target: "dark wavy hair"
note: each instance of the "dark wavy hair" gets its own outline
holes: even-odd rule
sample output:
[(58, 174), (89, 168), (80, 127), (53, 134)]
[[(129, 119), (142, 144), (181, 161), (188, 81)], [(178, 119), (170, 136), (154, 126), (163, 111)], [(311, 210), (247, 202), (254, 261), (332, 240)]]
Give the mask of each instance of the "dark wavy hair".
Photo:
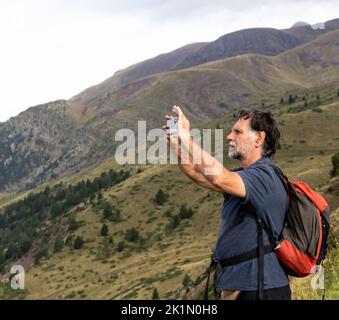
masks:
[(273, 117), (272, 113), (258, 109), (251, 109), (249, 110), (243, 110), (239, 111), (238, 116), (238, 120), (243, 118), (244, 119), (250, 119), (251, 129), (255, 131), (263, 131), (266, 133), (265, 140), (263, 146), (263, 157), (269, 157), (273, 156), (276, 152), (279, 146), (280, 132), (278, 128), (276, 120)]

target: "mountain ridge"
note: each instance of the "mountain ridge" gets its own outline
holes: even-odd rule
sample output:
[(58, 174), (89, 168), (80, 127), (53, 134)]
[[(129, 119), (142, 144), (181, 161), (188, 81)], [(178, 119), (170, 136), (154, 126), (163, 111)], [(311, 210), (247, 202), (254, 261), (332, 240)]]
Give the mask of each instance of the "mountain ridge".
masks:
[[(246, 54), (209, 62), (198, 66), (150, 75), (129, 83), (118, 89), (102, 91), (98, 97), (91, 100), (87, 103), (74, 99), (68, 101), (62, 100), (31, 108), (7, 122), (0, 124), (0, 148), (3, 152), (0, 156), (0, 171), (1, 191), (19, 191), (50, 179), (72, 174), (78, 170), (113, 155), (117, 144), (114, 140), (115, 132), (120, 128), (136, 129), (137, 120), (147, 120), (149, 128), (161, 126), (163, 117), (169, 110), (169, 106), (178, 101), (183, 105), (193, 124), (219, 117), (224, 113), (242, 106), (269, 104), (273, 100), (277, 100), (287, 92), (304, 92), (312, 88), (327, 85), (336, 86), (338, 81), (338, 29), (326, 33), (309, 42), (274, 56), (267, 56), (256, 54)], [(29, 125), (34, 129), (31, 137)]]
[[(70, 99), (78, 100), (86, 102), (88, 98), (91, 94), (94, 88), (100, 91), (100, 86), (106, 87), (116, 88), (129, 82), (139, 78), (136, 74), (140, 73), (144, 76), (171, 70), (176, 66), (175, 70), (178, 70), (215, 60), (225, 58), (239, 54), (252, 53), (264, 54), (263, 48), (246, 48), (248, 43), (253, 46), (258, 45), (257, 41), (252, 42), (249, 36), (246, 37), (247, 42), (243, 43), (239, 47), (238, 42), (242, 35), (249, 33), (254, 36), (257, 31), (263, 31), (265, 34), (259, 34), (262, 39), (261, 46), (266, 37), (268, 32), (272, 32), (276, 38), (273, 42), (269, 44), (266, 53), (273, 54), (277, 54), (283, 52), (283, 47), (286, 50), (314, 39), (318, 36), (334, 29), (339, 29), (339, 19), (334, 19), (324, 23), (325, 29), (321, 30), (315, 30), (308, 26), (301, 26), (287, 29), (259, 28), (249, 28), (233, 32), (226, 34), (211, 42), (192, 44), (187, 46), (194, 46), (194, 50), (185, 52), (189, 54), (183, 61), (175, 63), (165, 70), (162, 64), (167, 65), (164, 60), (171, 57), (184, 48), (189, 49), (185, 46), (177, 49), (166, 54), (162, 54), (144, 61), (140, 62), (125, 69), (117, 71), (114, 75), (103, 82), (93, 87), (87, 89)], [(153, 61), (160, 64), (163, 68), (155, 70), (153, 73), (149, 71), (148, 64), (153, 64)], [(227, 52), (228, 45), (224, 44), (224, 40), (229, 41), (229, 45), (237, 47)], [(219, 49), (222, 48), (221, 53), (216, 56), (213, 52)], [(123, 80), (123, 77), (129, 78), (129, 80)], [(279, 39), (278, 35), (282, 35), (282, 39)], [(289, 38), (292, 44), (287, 43)], [(207, 55), (211, 51), (211, 56)], [(283, 40), (281, 44), (279, 40)]]

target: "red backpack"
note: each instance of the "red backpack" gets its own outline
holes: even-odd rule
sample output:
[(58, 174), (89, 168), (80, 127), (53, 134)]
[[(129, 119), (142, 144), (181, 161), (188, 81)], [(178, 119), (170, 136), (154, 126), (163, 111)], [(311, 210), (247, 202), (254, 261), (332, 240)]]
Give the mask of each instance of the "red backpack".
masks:
[(304, 277), (312, 273), (316, 272), (316, 266), (320, 265), (321, 261), (325, 259), (328, 245), (329, 231), (330, 227), (329, 220), (329, 206), (325, 199), (317, 192), (313, 190), (304, 182), (290, 182), (286, 176), (278, 169), (274, 168), (284, 185), (287, 191), (289, 199), (289, 205), (286, 213), (285, 224), (282, 233), (282, 238), (275, 252), (279, 260), (286, 269), (287, 273), (296, 277)]

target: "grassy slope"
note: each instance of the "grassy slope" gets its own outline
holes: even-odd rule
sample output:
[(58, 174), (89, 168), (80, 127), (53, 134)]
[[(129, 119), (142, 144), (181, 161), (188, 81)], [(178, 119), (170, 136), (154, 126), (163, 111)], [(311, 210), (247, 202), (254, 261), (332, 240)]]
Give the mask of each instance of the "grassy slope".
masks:
[[(82, 250), (74, 250), (67, 247), (30, 269), (26, 275), (26, 299), (47, 298), (80, 298), (93, 299), (150, 298), (154, 287), (158, 289), (161, 298), (179, 298), (185, 291), (180, 290), (185, 272), (194, 280), (207, 268), (211, 249), (215, 241), (219, 223), (219, 214), (222, 201), (221, 195), (212, 193), (196, 186), (174, 166), (146, 166), (143, 172), (134, 175), (126, 181), (103, 193), (104, 198), (121, 209), (125, 220), (119, 224), (108, 222), (109, 234), (113, 236), (114, 244), (105, 258), (99, 257), (102, 238), (99, 234), (102, 223), (102, 213), (85, 204), (84, 209), (78, 212), (74, 211), (78, 221), (83, 221), (82, 227), (74, 232), (83, 236), (86, 242)], [(339, 102), (336, 100), (322, 107), (323, 113), (309, 111), (293, 114), (281, 112), (290, 106), (276, 106), (275, 111), (282, 126), (282, 147), (276, 159), (283, 167), (292, 179), (301, 179), (309, 183), (314, 187), (326, 188), (331, 167), (331, 154), (339, 148), (338, 132)], [(135, 226), (144, 238), (149, 238), (146, 248), (128, 248), (120, 253), (115, 252), (114, 247), (122, 238), (123, 231)], [(165, 227), (169, 220), (164, 214), (168, 209), (175, 213), (184, 202), (196, 210), (192, 219), (182, 221), (179, 227), (171, 232), (166, 232)], [(66, 182), (73, 183), (86, 178), (93, 178), (109, 168), (116, 168), (113, 159), (109, 159), (65, 180)], [(309, 289), (308, 279), (294, 281), (294, 294), (296, 298), (318, 298), (319, 294)], [(157, 206), (152, 199), (160, 187), (171, 195), (164, 206)], [(228, 113), (218, 121), (226, 130), (232, 122), (232, 114)], [(337, 298), (337, 281), (333, 281), (327, 297)], [(7, 291), (0, 293), (3, 297), (13, 298), (13, 293)], [(334, 269), (338, 262), (338, 258), (334, 258), (330, 261)], [(227, 167), (237, 165), (225, 159)], [(3, 204), (8, 202), (3, 198)], [(333, 257), (337, 256), (334, 250)]]

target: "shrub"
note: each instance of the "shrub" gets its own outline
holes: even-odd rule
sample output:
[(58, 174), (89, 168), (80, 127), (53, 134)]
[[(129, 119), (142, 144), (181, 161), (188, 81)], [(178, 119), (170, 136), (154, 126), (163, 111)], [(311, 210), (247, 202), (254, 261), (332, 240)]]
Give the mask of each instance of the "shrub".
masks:
[(73, 244), (74, 249), (81, 249), (84, 243), (84, 241), (82, 237), (79, 236), (78, 235), (74, 241), (74, 246)]
[(183, 284), (184, 288), (188, 288), (190, 285), (191, 283), (192, 285), (192, 280), (189, 276), (188, 274), (185, 274), (182, 284)]
[(122, 252), (125, 248), (125, 242), (124, 241), (120, 241), (117, 245), (116, 249), (117, 249), (118, 252)]
[(111, 220), (113, 216), (113, 212), (111, 207), (106, 201), (103, 209), (103, 217), (108, 220)]
[(339, 152), (336, 152), (332, 157), (332, 167), (333, 165), (332, 169), (331, 174), (332, 177), (337, 176), (339, 175)]
[(159, 300), (160, 299), (159, 294), (156, 288), (154, 288), (152, 295), (152, 300)]
[(162, 205), (167, 201), (168, 197), (168, 195), (163, 192), (162, 189), (159, 189), (155, 196), (155, 201), (158, 205)]
[(291, 104), (295, 102), (296, 98), (294, 95), (293, 97), (290, 93), (288, 103)]
[(179, 225), (181, 220), (179, 215), (174, 215), (170, 217), (170, 220), (169, 227), (174, 229), (175, 228)]
[(100, 234), (102, 235), (100, 236), (107, 236), (108, 232), (108, 226), (105, 224), (103, 224), (101, 230)]
[(187, 206), (186, 205), (182, 205), (180, 209), (179, 216), (182, 219), (188, 219), (192, 217), (193, 216), (193, 212), (192, 208), (187, 208)]
[(131, 228), (131, 229), (126, 230), (125, 236), (124, 237), (126, 241), (131, 242), (137, 242), (140, 236), (139, 237), (139, 232), (135, 228)]
[(48, 248), (42, 248), (37, 254), (35, 257), (35, 263), (39, 263), (41, 259), (48, 256)]
[(54, 245), (54, 253), (61, 251), (64, 245), (64, 241), (62, 236), (60, 234), (56, 239)]
[(122, 220), (121, 213), (120, 209), (113, 208), (107, 203), (106, 202), (103, 211), (103, 217), (108, 220), (114, 222), (119, 222)]
[(68, 230), (72, 232), (73, 231), (77, 230), (79, 227), (79, 223), (73, 218), (71, 218), (69, 222), (69, 226)]

